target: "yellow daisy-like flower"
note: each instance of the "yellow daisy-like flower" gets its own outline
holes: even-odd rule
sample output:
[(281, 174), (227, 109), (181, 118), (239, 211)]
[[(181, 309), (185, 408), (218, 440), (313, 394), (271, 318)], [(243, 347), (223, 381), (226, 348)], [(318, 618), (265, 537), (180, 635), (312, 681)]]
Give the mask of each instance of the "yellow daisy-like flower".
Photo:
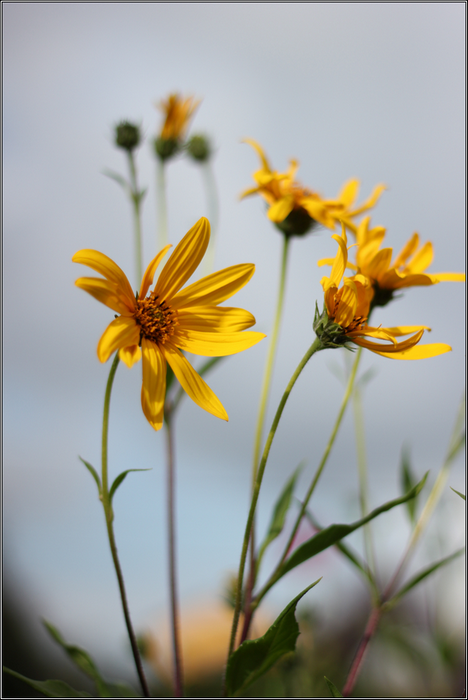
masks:
[(200, 103), (200, 100), (196, 100), (191, 96), (184, 99), (178, 93), (174, 93), (168, 96), (167, 101), (162, 101), (158, 106), (163, 112), (165, 119), (161, 130), (160, 137), (166, 140), (172, 140), (179, 141), (184, 138), (191, 117)]
[(375, 205), (385, 187), (381, 185), (376, 187), (369, 199), (359, 207), (355, 206), (359, 185), (359, 180), (351, 180), (344, 185), (336, 200), (325, 200), (317, 193), (305, 188), (299, 183), (295, 181), (295, 175), (298, 168), (298, 163), (295, 159), (290, 161), (290, 167), (287, 173), (279, 173), (272, 170), (261, 146), (255, 141), (247, 138), (245, 142), (251, 145), (260, 157), (262, 167), (252, 175), (257, 184), (256, 187), (247, 189), (241, 194), (241, 198), (254, 194), (261, 194), (269, 205), (267, 216), (273, 222), (287, 235), (304, 235), (316, 222), (330, 229), (334, 230), (338, 220), (351, 224), (354, 218)]
[[(373, 306), (383, 306), (392, 298), (394, 291), (413, 286), (429, 286), (444, 281), (465, 281), (465, 273), (440, 273), (430, 274), (425, 272), (433, 260), (433, 246), (429, 241), (420, 247), (419, 235), (415, 233), (392, 262), (393, 248), (380, 248), (387, 231), (382, 227), (369, 228), (370, 217), (366, 217), (359, 225), (356, 230), (357, 249), (356, 256), (356, 263), (347, 262), (347, 268), (355, 271), (367, 277), (370, 281), (374, 290)], [(318, 262), (319, 266), (333, 263), (333, 259), (323, 259)]]
[(266, 336), (257, 332), (241, 332), (255, 324), (254, 316), (243, 309), (217, 306), (242, 288), (251, 278), (256, 267), (252, 264), (236, 265), (212, 274), (182, 289), (201, 261), (208, 245), (210, 236), (210, 226), (207, 218), (201, 218), (177, 245), (160, 274), (153, 289), (149, 292), (158, 265), (171, 246), (167, 245), (152, 261), (144, 274), (139, 293), (134, 294), (126, 275), (110, 258), (95, 250), (81, 250), (73, 256), (72, 261), (86, 265), (102, 275), (106, 279), (82, 277), (74, 283), (120, 315), (111, 322), (100, 339), (97, 350), (99, 360), (105, 363), (117, 349), (122, 361), (130, 368), (142, 357), (143, 379), (141, 398), (142, 408), (146, 418), (155, 430), (162, 428), (166, 385), (166, 361), (185, 391), (203, 410), (228, 421), (227, 413), (218, 398), (193, 368), (180, 350), (203, 356), (223, 356), (237, 353), (253, 346)]
[[(343, 224), (341, 236), (333, 235), (339, 246), (337, 254), (333, 262), (330, 277), (323, 277), (321, 281), (324, 292), (324, 312), (320, 317), (316, 314), (314, 328), (325, 346), (334, 347), (347, 344), (349, 341), (385, 357), (409, 360), (422, 359), (442, 354), (451, 350), (450, 346), (440, 343), (418, 346), (425, 330), (431, 330), (424, 326), (402, 326), (389, 328), (373, 327), (366, 325), (373, 294), (371, 281), (361, 273), (343, 280), (343, 287), (339, 287), (348, 262), (348, 255), (346, 230)], [(413, 334), (404, 341), (398, 342), (395, 338)], [(370, 338), (388, 342), (375, 342), (366, 338)]]

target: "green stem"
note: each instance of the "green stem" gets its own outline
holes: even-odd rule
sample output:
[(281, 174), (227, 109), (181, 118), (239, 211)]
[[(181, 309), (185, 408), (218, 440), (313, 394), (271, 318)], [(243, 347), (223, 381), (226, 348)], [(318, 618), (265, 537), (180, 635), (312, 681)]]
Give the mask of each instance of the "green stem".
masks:
[(213, 271), (215, 254), (215, 250), (219, 219), (219, 203), (215, 177), (211, 163), (211, 158), (201, 164), (202, 175), (206, 192), (208, 208), (208, 216), (211, 227), (211, 233), (209, 245), (204, 258), (204, 274), (207, 275)]
[[(285, 406), (293, 387), (305, 366), (310, 359), (316, 352), (322, 348), (320, 340), (316, 338), (302, 359), (295, 371), (284, 393), (277, 410), (267, 439), (262, 457), (257, 473), (256, 481), (253, 490), (250, 509), (245, 530), (237, 583), (236, 598), (235, 608), (228, 654), (228, 659), (234, 648), (235, 641), (239, 619), (243, 580), (246, 559), (249, 541), (260, 489), (267, 461), (272, 443)], [(226, 693), (226, 686), (223, 691)]]
[(257, 607), (264, 596), (276, 582), (280, 576), (280, 569), (288, 554), (305, 513), (309, 502), (325, 466), (343, 418), (345, 410), (351, 396), (361, 354), (357, 354), (353, 366), (339, 412), (333, 429), (319, 465), (302, 505), (294, 526), (282, 556), (276, 568), (265, 585), (255, 597), (254, 607)]
[(136, 285), (138, 289), (141, 282), (143, 273), (141, 225), (141, 214), (140, 210), (141, 198), (138, 187), (136, 168), (133, 151), (128, 151), (131, 189), (131, 197), (133, 206), (134, 220), (134, 233), (135, 253), (136, 275)]
[(166, 188), (165, 163), (161, 158), (157, 158), (157, 191), (158, 213), (157, 247), (158, 251), (167, 245), (168, 241), (167, 207)]
[(125, 620), (134, 658), (137, 671), (143, 691), (144, 697), (151, 697), (146, 680), (144, 675), (140, 656), (134, 631), (131, 622), (124, 583), (123, 576), (118, 557), (113, 528), (113, 520), (114, 516), (108, 486), (108, 435), (109, 413), (110, 402), (112, 387), (115, 375), (119, 362), (119, 357), (117, 352), (110, 370), (105, 395), (103, 417), (102, 444), (102, 491), (101, 495), (106, 521), (109, 543), (113, 561), (117, 577)]
[(172, 422), (166, 412), (165, 421), (167, 444), (167, 491), (168, 523), (169, 565), (169, 575), (171, 610), (171, 618), (174, 666), (174, 697), (183, 697), (183, 675), (180, 636), (180, 628), (178, 602), (176, 565), (175, 502), (175, 473), (174, 450)]

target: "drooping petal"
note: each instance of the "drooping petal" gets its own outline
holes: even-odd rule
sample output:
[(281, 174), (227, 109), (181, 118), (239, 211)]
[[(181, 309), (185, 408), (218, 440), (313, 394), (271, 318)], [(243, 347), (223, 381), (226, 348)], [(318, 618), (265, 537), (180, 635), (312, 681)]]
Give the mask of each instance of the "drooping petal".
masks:
[(245, 350), (255, 345), (266, 337), (264, 333), (254, 332), (230, 333), (221, 331), (216, 333), (211, 332), (189, 331), (185, 332), (178, 326), (175, 332), (171, 339), (171, 343), (177, 347), (197, 355), (212, 357), (232, 355)]
[(169, 259), (166, 263), (158, 279), (155, 288), (155, 292), (161, 300), (169, 301), (185, 283), (191, 276), (198, 266), (204, 255), (210, 239), (210, 225), (208, 220), (203, 216), (188, 232), (179, 243), (174, 250)]
[(389, 353), (383, 352), (378, 352), (374, 350), (375, 353), (391, 359), (406, 360), (419, 360), (437, 356), (451, 351), (452, 349), (449, 345), (442, 343), (435, 343), (433, 344), (417, 345), (405, 351)]
[(188, 310), (178, 311), (178, 319), (180, 328), (184, 331), (219, 332), (232, 332), (242, 331), (254, 325), (256, 321), (254, 316), (249, 312), (240, 308), (211, 306), (203, 306), (199, 307), (192, 307)]
[(161, 351), (172, 369), (177, 379), (184, 390), (197, 405), (213, 415), (227, 421), (228, 416), (224, 408), (219, 400), (210, 388), (193, 368), (185, 357), (171, 343), (167, 342), (161, 346)]
[(155, 430), (159, 430), (163, 424), (164, 406), (166, 387), (166, 361), (158, 346), (150, 340), (143, 338), (142, 342), (143, 368), (143, 377), (141, 395), (141, 403), (144, 414), (148, 421)]
[(87, 292), (97, 300), (120, 314), (128, 316), (133, 314), (134, 306), (129, 309), (127, 297), (121, 293), (117, 284), (100, 278), (90, 278), (84, 277), (76, 280), (75, 285)]
[(347, 240), (345, 226), (342, 223), (342, 236), (334, 235), (331, 237), (339, 244), (339, 249), (334, 259), (332, 269), (330, 274), (329, 281), (324, 288), (325, 292), (330, 286), (338, 286), (343, 276), (347, 263), (348, 258), (347, 249)]
[(398, 353), (406, 351), (416, 345), (421, 338), (424, 332), (423, 329), (406, 340), (396, 344), (388, 345), (369, 341), (362, 337), (353, 337), (352, 339), (354, 343), (379, 354), (384, 354), (386, 355)]
[(105, 363), (116, 350), (129, 346), (138, 345), (139, 342), (140, 330), (133, 317), (120, 316), (120, 317), (111, 322), (104, 332), (98, 344), (97, 351), (98, 357), (101, 362)]
[(147, 268), (144, 275), (142, 280), (139, 294), (139, 298), (143, 300), (146, 296), (149, 288), (152, 285), (155, 272), (159, 264), (164, 256), (171, 246), (171, 243), (165, 246), (151, 262)]
[(393, 268), (385, 273), (378, 281), (380, 289), (390, 289), (394, 290), (414, 286), (430, 286), (437, 283), (439, 281), (433, 279), (431, 275), (422, 273), (418, 274), (408, 274), (397, 272), (399, 271)]
[(81, 264), (88, 266), (104, 276), (108, 280), (118, 286), (121, 293), (126, 299), (126, 304), (129, 309), (134, 309), (135, 297), (130, 284), (126, 276), (119, 266), (107, 256), (95, 250), (89, 249), (84, 249), (79, 251), (72, 257), (72, 261)]
[(213, 305), (219, 304), (229, 298), (246, 285), (255, 272), (255, 265), (251, 264), (241, 264), (232, 266), (211, 274), (188, 286), (180, 292), (172, 299), (171, 304), (174, 308), (181, 310), (186, 308), (190, 308), (194, 306)]
[(276, 223), (281, 223), (289, 214), (293, 210), (294, 206), (294, 195), (286, 195), (273, 204), (271, 206), (268, 210), (267, 215), (270, 220)]
[(407, 326), (389, 327), (384, 329), (394, 336), (398, 337), (411, 334), (417, 332), (421, 330), (426, 330), (430, 332), (432, 328), (420, 325), (415, 326)]
[(119, 350), (119, 358), (128, 368), (132, 368), (141, 358), (141, 348), (137, 345), (131, 345), (133, 346), (128, 346)]

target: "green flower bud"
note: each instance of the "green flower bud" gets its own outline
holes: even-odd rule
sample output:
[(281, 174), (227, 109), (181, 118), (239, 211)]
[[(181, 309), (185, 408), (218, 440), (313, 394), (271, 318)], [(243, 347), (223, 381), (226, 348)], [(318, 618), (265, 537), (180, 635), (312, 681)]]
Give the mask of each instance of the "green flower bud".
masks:
[(309, 232), (313, 227), (317, 225), (316, 221), (310, 217), (309, 213), (303, 207), (299, 207), (293, 209), (283, 221), (275, 223), (276, 227), (287, 236), (302, 236)]
[(163, 161), (167, 160), (176, 155), (180, 150), (181, 145), (179, 139), (158, 137), (154, 141), (154, 149), (157, 156)]
[(190, 157), (197, 161), (202, 162), (207, 161), (210, 157), (212, 152), (210, 143), (207, 137), (200, 135), (194, 135), (188, 142), (186, 146), (187, 151)]
[(127, 121), (121, 121), (115, 128), (115, 143), (117, 147), (130, 151), (134, 150), (139, 145), (141, 138), (139, 127)]
[(313, 329), (321, 342), (321, 349), (330, 348), (345, 347), (350, 350), (354, 349), (348, 344), (349, 342), (343, 329), (341, 326), (329, 318), (325, 304), (321, 315), (316, 302), (316, 308), (313, 325)]

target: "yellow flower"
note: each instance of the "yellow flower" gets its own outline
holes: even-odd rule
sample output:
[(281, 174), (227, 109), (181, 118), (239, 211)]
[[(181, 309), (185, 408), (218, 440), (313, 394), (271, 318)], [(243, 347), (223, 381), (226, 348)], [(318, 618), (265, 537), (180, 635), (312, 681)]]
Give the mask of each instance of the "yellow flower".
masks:
[[(415, 233), (392, 262), (393, 248), (380, 248), (385, 236), (386, 230), (382, 227), (369, 228), (370, 217), (366, 217), (359, 225), (356, 230), (357, 249), (356, 256), (356, 263), (347, 262), (347, 268), (355, 271), (367, 277), (370, 281), (374, 290), (373, 306), (383, 306), (392, 298), (394, 291), (411, 286), (429, 286), (444, 281), (465, 281), (465, 273), (440, 273), (430, 274), (425, 272), (433, 260), (433, 247), (429, 241), (420, 247), (419, 235)], [(333, 263), (333, 259), (323, 259), (318, 262), (319, 266)]]
[(295, 160), (290, 160), (290, 167), (287, 173), (279, 173), (271, 169), (265, 154), (260, 145), (251, 138), (244, 141), (251, 145), (259, 155), (262, 165), (261, 169), (255, 172), (253, 176), (257, 186), (246, 190), (241, 194), (241, 198), (254, 194), (261, 194), (269, 205), (267, 216), (273, 222), (287, 235), (302, 235), (308, 231), (314, 223), (318, 223), (334, 231), (337, 221), (342, 220), (352, 226), (352, 219), (374, 206), (385, 187), (381, 184), (376, 188), (368, 200), (359, 207), (355, 207), (354, 203), (357, 197), (359, 186), (359, 180), (351, 180), (344, 185), (336, 200), (325, 200), (317, 193), (305, 188), (294, 179), (299, 163)]
[(184, 99), (178, 93), (174, 93), (168, 96), (167, 101), (162, 101), (158, 106), (164, 114), (165, 120), (161, 130), (160, 137), (165, 140), (172, 140), (179, 141), (184, 138), (191, 117), (200, 103), (200, 100), (195, 100), (192, 96)]
[(81, 250), (73, 256), (72, 261), (86, 265), (102, 275), (105, 279), (84, 277), (77, 280), (76, 285), (119, 314), (108, 326), (98, 344), (97, 353), (100, 361), (105, 363), (117, 349), (121, 360), (130, 368), (142, 357), (143, 380), (141, 398), (143, 412), (154, 429), (158, 431), (162, 427), (166, 386), (166, 362), (168, 362), (183, 389), (203, 409), (224, 420), (228, 420), (227, 414), (218, 398), (193, 368), (179, 349), (201, 356), (223, 356), (237, 353), (257, 344), (265, 335), (257, 332), (240, 332), (256, 324), (253, 315), (243, 309), (217, 306), (242, 288), (251, 278), (255, 269), (253, 264), (236, 265), (212, 274), (182, 289), (199, 264), (207, 248), (210, 236), (210, 226), (207, 218), (201, 218), (177, 245), (161, 272), (152, 292), (149, 292), (158, 265), (171, 246), (167, 245), (152, 261), (144, 274), (139, 293), (134, 294), (125, 273), (109, 258), (96, 250)]
[[(346, 344), (350, 341), (377, 354), (394, 359), (422, 359), (442, 354), (451, 350), (450, 346), (440, 343), (418, 346), (425, 330), (431, 330), (424, 326), (402, 326), (389, 328), (373, 327), (366, 325), (373, 294), (371, 281), (361, 273), (351, 278), (345, 278), (341, 289), (339, 286), (348, 263), (346, 228), (342, 225), (342, 236), (333, 235), (339, 246), (337, 254), (333, 262), (330, 277), (323, 277), (321, 281), (324, 292), (324, 312), (320, 317), (317, 312), (313, 327), (325, 346), (334, 347)], [(412, 334), (414, 335), (399, 343), (395, 338)], [(374, 342), (366, 338), (371, 338), (387, 342)]]

